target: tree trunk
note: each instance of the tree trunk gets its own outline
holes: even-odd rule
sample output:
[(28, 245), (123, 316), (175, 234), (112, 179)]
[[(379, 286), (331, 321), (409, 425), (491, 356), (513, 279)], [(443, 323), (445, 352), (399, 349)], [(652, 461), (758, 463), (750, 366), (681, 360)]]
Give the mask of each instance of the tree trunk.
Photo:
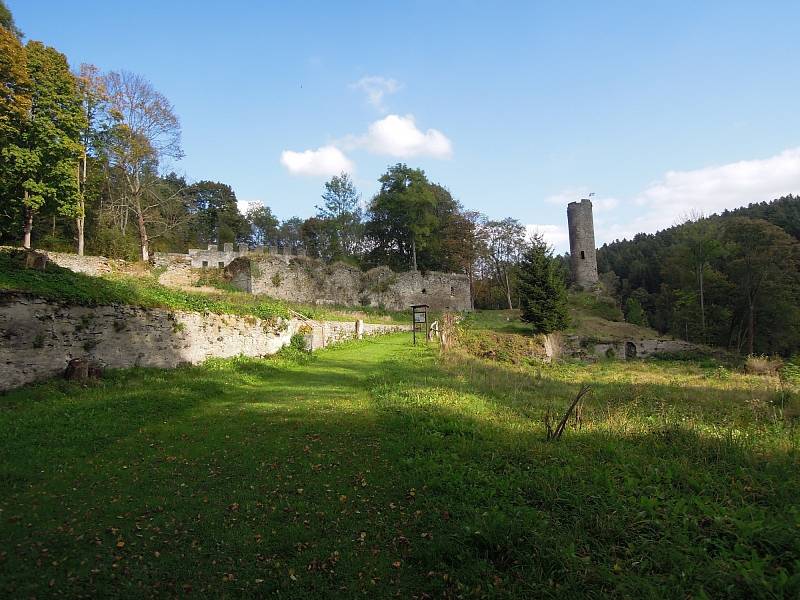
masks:
[(468, 272), (469, 289), (470, 303), (470, 309), (474, 311), (474, 298), (475, 294), (474, 287), (474, 276), (473, 269), (469, 267)]
[(754, 351), (754, 305), (752, 301), (749, 303), (748, 322), (748, 355), (752, 355)]
[(23, 232), (23, 248), (27, 249), (31, 249), (31, 236), (33, 221), (33, 210), (27, 205), (28, 197), (28, 193), (27, 189), (24, 193), (25, 203), (25, 216)]
[(412, 235), (412, 263), (413, 271), (417, 272), (417, 258), (416, 249), (415, 236)]
[(80, 257), (84, 255), (84, 240), (85, 218), (85, 194), (87, 174), (87, 155), (84, 143), (84, 150), (82, 156), (82, 162), (79, 175), (80, 185), (79, 215), (76, 219), (77, 245), (77, 253)]
[(701, 320), (701, 324), (703, 336), (703, 341), (706, 342), (706, 326), (704, 304), (704, 264), (699, 267), (698, 273), (700, 296)]
[(139, 200), (137, 199), (135, 203), (137, 220), (137, 225), (140, 242), (140, 257), (143, 262), (149, 262), (149, 248), (147, 232), (144, 217)]
[(510, 283), (509, 278), (507, 270), (504, 274), (504, 279), (506, 294), (508, 305), (509, 310), (513, 309), (512, 297), (511, 296)]
[(84, 255), (84, 236), (85, 216), (76, 217), (77, 243), (77, 253), (80, 257)]

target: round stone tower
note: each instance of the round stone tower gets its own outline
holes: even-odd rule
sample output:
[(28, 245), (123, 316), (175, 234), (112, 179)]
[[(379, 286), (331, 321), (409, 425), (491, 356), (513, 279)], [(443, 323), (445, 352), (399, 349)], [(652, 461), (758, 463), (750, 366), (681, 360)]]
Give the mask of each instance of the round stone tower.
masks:
[(590, 288), (597, 284), (598, 278), (591, 200), (583, 199), (579, 202), (572, 202), (568, 204), (567, 210), (570, 245), (570, 257), (572, 274), (576, 285), (582, 288)]

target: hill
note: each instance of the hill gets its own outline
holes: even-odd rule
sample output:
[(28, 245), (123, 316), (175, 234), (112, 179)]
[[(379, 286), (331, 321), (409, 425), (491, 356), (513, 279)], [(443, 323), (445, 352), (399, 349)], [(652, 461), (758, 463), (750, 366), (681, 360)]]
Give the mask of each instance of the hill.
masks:
[(761, 203), (688, 222), (653, 234), (638, 234), (632, 239), (604, 245), (598, 250), (598, 266), (602, 279), (621, 306), (643, 309), (647, 323), (658, 331), (695, 342), (705, 342), (739, 352), (793, 354), (800, 350), (800, 197), (789, 196), (767, 203)]

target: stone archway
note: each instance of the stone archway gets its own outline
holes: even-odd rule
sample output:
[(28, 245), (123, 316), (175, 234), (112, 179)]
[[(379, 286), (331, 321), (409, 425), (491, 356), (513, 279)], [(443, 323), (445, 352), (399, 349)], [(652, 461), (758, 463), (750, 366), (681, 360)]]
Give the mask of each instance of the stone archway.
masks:
[(629, 360), (637, 357), (637, 351), (636, 344), (630, 340), (625, 343), (625, 360)]

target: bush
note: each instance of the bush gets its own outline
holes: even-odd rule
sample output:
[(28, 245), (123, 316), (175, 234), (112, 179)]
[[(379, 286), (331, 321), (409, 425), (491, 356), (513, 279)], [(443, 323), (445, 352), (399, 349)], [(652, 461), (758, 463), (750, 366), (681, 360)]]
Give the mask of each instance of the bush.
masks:
[(778, 357), (771, 357), (764, 355), (749, 355), (745, 362), (745, 370), (747, 373), (761, 375), (774, 375), (783, 365), (783, 361)]

